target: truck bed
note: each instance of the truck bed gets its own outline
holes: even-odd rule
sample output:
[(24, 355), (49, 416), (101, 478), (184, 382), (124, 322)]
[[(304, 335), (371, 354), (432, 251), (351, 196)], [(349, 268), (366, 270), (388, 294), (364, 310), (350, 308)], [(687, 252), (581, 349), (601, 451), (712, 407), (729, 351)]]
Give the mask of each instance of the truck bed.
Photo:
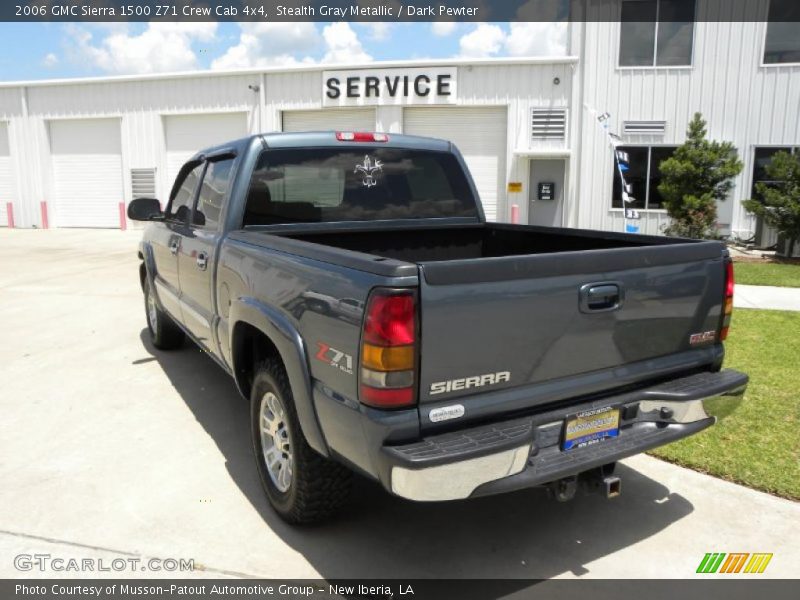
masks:
[[(721, 323), (726, 249), (720, 242), (505, 224), (464, 224), (438, 227), (372, 223), (360, 225), (329, 225), (327, 230), (291, 227), (280, 230), (241, 232), (242, 240), (339, 266), (388, 276), (417, 278), (422, 337), (419, 403), (428, 406), (448, 405), (456, 398), (468, 408), (467, 414), (477, 420), (491, 413), (508, 413), (683, 373), (718, 369), (723, 355), (715, 335)], [(470, 389), (460, 389), (462, 380), (507, 372), (509, 380)], [(489, 402), (484, 393), (489, 391), (499, 395)], [(437, 426), (422, 418), (422, 429)], [(503, 394), (514, 389), (517, 395)]]
[(338, 229), (322, 231), (281, 232), (282, 237), (414, 263), (532, 255), (651, 246), (673, 245), (690, 242), (686, 240), (605, 232), (487, 223), (452, 226), (416, 228), (412, 227), (375, 228), (354, 230)]

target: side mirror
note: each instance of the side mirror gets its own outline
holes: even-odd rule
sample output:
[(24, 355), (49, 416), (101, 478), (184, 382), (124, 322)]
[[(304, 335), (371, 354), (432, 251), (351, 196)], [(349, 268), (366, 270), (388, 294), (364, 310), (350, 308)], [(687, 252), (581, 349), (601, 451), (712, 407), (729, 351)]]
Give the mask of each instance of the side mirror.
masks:
[(159, 200), (152, 198), (136, 198), (129, 203), (127, 210), (127, 214), (130, 219), (138, 221), (153, 221), (163, 217)]

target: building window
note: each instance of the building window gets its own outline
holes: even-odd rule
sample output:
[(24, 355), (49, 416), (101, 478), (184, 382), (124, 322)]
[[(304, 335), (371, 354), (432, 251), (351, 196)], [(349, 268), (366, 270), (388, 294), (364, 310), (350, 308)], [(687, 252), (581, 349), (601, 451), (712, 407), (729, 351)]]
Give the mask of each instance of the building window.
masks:
[(619, 65), (624, 67), (633, 66), (691, 66), (692, 56), (695, 6), (695, 0), (622, 0)]
[(756, 184), (761, 183), (779, 183), (770, 179), (766, 172), (766, 167), (777, 152), (785, 152), (796, 153), (800, 152), (800, 148), (784, 147), (756, 147), (755, 151), (753, 172), (751, 194), (751, 198), (761, 200), (761, 196), (756, 192)]
[(614, 164), (612, 202), (612, 208), (632, 208), (642, 210), (663, 209), (663, 200), (657, 188), (661, 181), (661, 175), (659, 167), (662, 161), (672, 156), (677, 146), (622, 146), (617, 149), (627, 152), (629, 159), (629, 169), (624, 173), (625, 181), (632, 188), (630, 194), (635, 200), (623, 206), (621, 181), (616, 163)]
[(796, 0), (770, 0), (764, 55), (764, 64), (800, 63), (800, 2)]

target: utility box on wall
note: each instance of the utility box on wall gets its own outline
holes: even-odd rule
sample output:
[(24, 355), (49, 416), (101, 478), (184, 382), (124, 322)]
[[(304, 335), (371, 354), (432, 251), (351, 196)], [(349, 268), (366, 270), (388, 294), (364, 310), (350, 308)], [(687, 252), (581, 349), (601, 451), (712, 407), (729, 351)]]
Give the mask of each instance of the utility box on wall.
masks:
[(555, 182), (539, 182), (537, 192), (537, 200), (545, 201), (549, 201), (555, 199), (555, 189), (556, 185)]

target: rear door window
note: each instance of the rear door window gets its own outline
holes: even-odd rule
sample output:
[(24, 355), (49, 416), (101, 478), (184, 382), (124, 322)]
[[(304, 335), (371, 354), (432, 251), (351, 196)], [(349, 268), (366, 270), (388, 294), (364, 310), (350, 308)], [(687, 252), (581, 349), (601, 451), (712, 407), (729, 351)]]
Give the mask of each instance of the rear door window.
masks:
[(192, 220), (193, 225), (211, 230), (217, 230), (220, 222), (222, 207), (228, 192), (231, 178), (234, 158), (209, 162), (199, 191), (197, 203)]
[(477, 217), (477, 202), (467, 178), (455, 156), (449, 153), (419, 150), (349, 146), (340, 148), (327, 148), (268, 150), (262, 153), (252, 176), (245, 212), (244, 225), (276, 224), (280, 223), (456, 217)]
[(171, 199), (169, 207), (167, 211), (167, 218), (174, 221), (188, 223), (190, 216), (196, 190), (201, 177), (204, 165), (201, 163), (188, 172), (181, 182)]

